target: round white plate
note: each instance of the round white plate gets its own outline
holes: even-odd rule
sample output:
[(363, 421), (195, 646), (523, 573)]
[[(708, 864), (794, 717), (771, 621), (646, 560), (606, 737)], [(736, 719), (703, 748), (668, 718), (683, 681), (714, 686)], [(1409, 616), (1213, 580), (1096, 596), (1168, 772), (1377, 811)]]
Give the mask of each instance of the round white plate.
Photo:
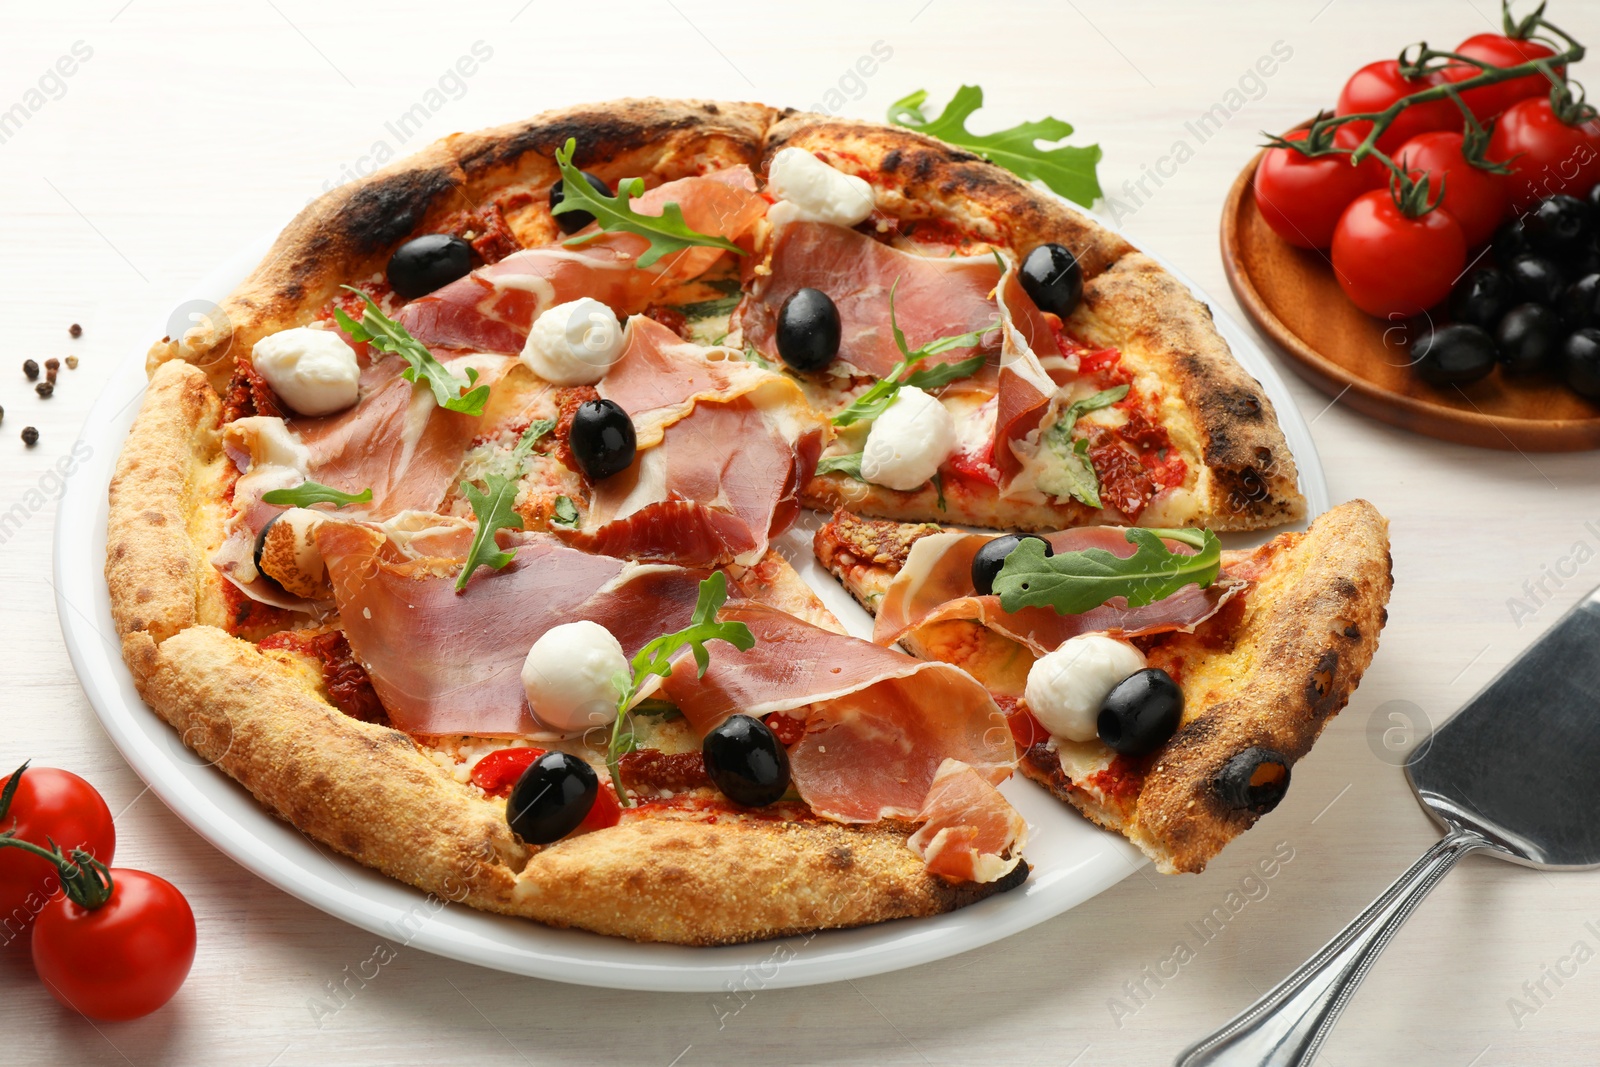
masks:
[[(740, 946), (698, 949), (637, 943), (483, 913), (448, 903), (336, 855), (267, 813), (240, 785), (193, 753), (140, 699), (122, 660), (103, 576), (109, 478), (145, 387), (142, 355), (128, 359), (92, 409), (81, 439), (93, 450), (59, 502), (54, 573), (58, 612), (71, 659), (102, 725), (132, 767), (159, 797), (202, 837), (264, 880), (328, 913), (399, 943), (491, 968), (565, 982), (626, 989), (713, 992), (736, 988), (781, 988), (844, 980), (914, 966), (986, 945), (1059, 915), (1131, 874), (1146, 860), (1119, 836), (1100, 831), (1020, 776), (1002, 788), (1030, 825), (1026, 855), (1034, 870), (1023, 887), (950, 914)], [(1282, 379), (1251, 336), (1231, 318), (1213, 307), (1218, 327), (1242, 364), (1265, 385), (1293, 452), (1312, 515), (1328, 509), (1328, 491), (1312, 438)], [(835, 613), (857, 636), (871, 635), (870, 619), (814, 561), (809, 543), (819, 517), (810, 514), (778, 544)], [(262, 257), (271, 240), (265, 238), (207, 277), (179, 311), (222, 299)], [(151, 322), (145, 337), (169, 332), (168, 322)], [(1206, 295), (1174, 269), (1201, 301)]]

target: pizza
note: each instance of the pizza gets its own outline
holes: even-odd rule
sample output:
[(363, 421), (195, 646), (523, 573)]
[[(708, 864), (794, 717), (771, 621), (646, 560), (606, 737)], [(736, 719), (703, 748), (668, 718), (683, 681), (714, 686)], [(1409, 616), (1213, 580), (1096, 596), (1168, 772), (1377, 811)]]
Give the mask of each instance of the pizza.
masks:
[[(984, 683), (1004, 710), (1020, 753), (1019, 770), (1096, 823), (1127, 836), (1164, 872), (1198, 872), (1222, 847), (1283, 800), (1293, 767), (1350, 697), (1376, 650), (1392, 582), (1386, 522), (1373, 506), (1357, 499), (1320, 515), (1305, 532), (1282, 533), (1254, 549), (1218, 551), (1205, 585), (1187, 583), (1146, 604), (1129, 595), (1067, 611), (1035, 603), (1008, 610), (1002, 595), (1053, 573), (1040, 567), (1006, 585), (1017, 538), (865, 518), (840, 511), (815, 534), (816, 556), (875, 618), (874, 640), (886, 646), (900, 643), (924, 659), (952, 663)], [(1095, 552), (1123, 558), (1160, 550), (1156, 532), (1138, 546), (1123, 528), (1082, 527), (1034, 539), (1039, 560), (1083, 559), (1092, 565)], [(1149, 568), (1186, 567), (1203, 554), (1168, 536), (1172, 556)]]
[[(1293, 462), (1270, 405), (1183, 286), (1116, 236), (992, 164), (912, 131), (724, 102), (636, 100), (578, 108), (444, 141), (308, 205), (212, 317), (149, 350), (149, 387), (110, 485), (106, 575), (125, 658), (142, 697), (193, 748), (312, 840), (421, 889), (479, 909), (639, 940), (707, 946), (940, 913), (1016, 887), (1027, 878), (1025, 824), (997, 789), (1024, 757), (983, 665), (850, 637), (772, 544), (807, 508), (846, 505), (862, 516), (1030, 530), (1118, 524), (1195, 529), (1257, 529), (1303, 516)], [(1233, 575), (1183, 595), (1261, 604)]]

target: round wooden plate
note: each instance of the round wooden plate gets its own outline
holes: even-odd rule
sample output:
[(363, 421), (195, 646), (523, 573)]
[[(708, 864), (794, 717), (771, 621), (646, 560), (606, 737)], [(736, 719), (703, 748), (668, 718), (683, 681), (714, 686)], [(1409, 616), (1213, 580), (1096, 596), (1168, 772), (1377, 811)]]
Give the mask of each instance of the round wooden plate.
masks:
[(1509, 381), (1498, 371), (1471, 385), (1435, 387), (1423, 382), (1410, 369), (1406, 343), (1413, 328), (1404, 320), (1386, 322), (1366, 315), (1344, 297), (1325, 252), (1293, 247), (1272, 232), (1258, 210), (1252, 181), (1261, 157), (1259, 153), (1236, 179), (1225, 204), (1221, 229), (1222, 256), (1229, 281), (1244, 310), (1293, 360), (1296, 371), (1320, 389), (1360, 412), (1413, 432), (1481, 447), (1545, 451), (1569, 451), (1600, 448), (1600, 406), (1581, 398), (1553, 379)]

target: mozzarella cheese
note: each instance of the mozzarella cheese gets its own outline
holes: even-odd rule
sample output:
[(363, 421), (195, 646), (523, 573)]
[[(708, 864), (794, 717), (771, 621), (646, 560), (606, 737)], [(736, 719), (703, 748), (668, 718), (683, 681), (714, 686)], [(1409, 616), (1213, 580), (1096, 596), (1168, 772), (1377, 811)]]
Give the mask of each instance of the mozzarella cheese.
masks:
[(542, 723), (564, 733), (580, 733), (595, 726), (607, 726), (615, 720), (618, 695), (613, 680), (618, 676), (628, 677), (629, 666), (619, 642), (605, 627), (587, 620), (558, 625), (545, 633), (532, 645), (521, 670), (521, 679), (530, 708)]
[(1025, 691), (1027, 705), (1037, 719), (1052, 734), (1080, 743), (1098, 738), (1097, 718), (1105, 697), (1119, 682), (1147, 666), (1144, 655), (1131, 644), (1102, 634), (1085, 634), (1072, 638), (1034, 663), (1028, 674)]
[(883, 413), (873, 423), (863, 448), (861, 471), (864, 480), (896, 490), (907, 491), (918, 489), (931, 479), (956, 444), (955, 420), (936, 397), (915, 386), (903, 386)]
[(522, 362), (540, 378), (560, 386), (588, 385), (600, 381), (620, 356), (624, 346), (622, 328), (615, 314), (604, 304), (592, 298), (586, 297), (549, 307), (534, 322), (521, 353)]
[(303, 475), (309, 470), (312, 459), (310, 450), (287, 425), (283, 418), (257, 415), (237, 419), (227, 425), (224, 431), (224, 443), (239, 452), (249, 452), (249, 470), (270, 466), (293, 469)]
[(783, 149), (775, 155), (769, 167), (768, 191), (778, 199), (767, 215), (774, 226), (790, 221), (809, 221), (829, 223), (849, 227), (858, 224), (870, 215), (874, 206), (873, 190), (867, 180), (840, 172), (804, 149), (791, 147)]
[(252, 361), (256, 370), (280, 398), (299, 414), (310, 416), (327, 415), (353, 406), (359, 398), (360, 371), (355, 351), (335, 332), (309, 327), (297, 327), (266, 336), (252, 347)]

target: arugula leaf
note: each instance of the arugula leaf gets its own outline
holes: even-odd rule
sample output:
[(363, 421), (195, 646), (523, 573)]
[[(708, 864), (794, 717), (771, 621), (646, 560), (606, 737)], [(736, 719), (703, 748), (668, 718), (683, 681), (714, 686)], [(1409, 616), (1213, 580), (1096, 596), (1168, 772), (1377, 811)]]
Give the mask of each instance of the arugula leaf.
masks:
[(920, 89), (889, 106), (888, 121), (940, 139), (952, 145), (974, 152), (1028, 180), (1040, 180), (1056, 193), (1087, 207), (1103, 194), (1095, 170), (1103, 155), (1098, 145), (1040, 147), (1040, 142), (1060, 142), (1075, 132), (1071, 124), (1050, 116), (983, 136), (966, 130), (965, 121), (984, 104), (981, 87), (962, 85), (939, 116), (929, 119), (922, 110), (928, 92)]
[(601, 232), (622, 231), (645, 237), (650, 245), (637, 261), (637, 267), (648, 268), (662, 256), (696, 246), (714, 247), (745, 256), (745, 251), (725, 238), (701, 233), (688, 227), (678, 203), (666, 203), (660, 216), (640, 215), (630, 205), (629, 200), (644, 193), (643, 178), (635, 178), (618, 183), (617, 196), (606, 197), (593, 188), (572, 161), (576, 139), (569, 138), (562, 149), (556, 151), (555, 157), (563, 182), (562, 200), (551, 212), (557, 215), (578, 211), (589, 212), (596, 220), (600, 229), (575, 235), (562, 242), (567, 246), (579, 246), (596, 238)]
[(460, 487), (473, 510), (476, 526), (468, 555), (455, 584), (458, 593), (464, 589), (472, 573), (481, 565), (500, 571), (515, 559), (515, 550), (500, 550), (494, 535), (501, 529), (524, 529), (524, 522), (515, 509), (523, 463), (537, 441), (556, 426), (555, 420), (543, 419), (532, 422), (524, 431), (511, 454), (508, 476), (492, 473), (485, 476), (485, 491), (464, 481)]
[(580, 516), (574, 504), (568, 496), (560, 495), (555, 499), (552, 521), (558, 524), (570, 527), (577, 527)]
[(621, 782), (619, 760), (626, 750), (622, 746), (633, 739), (629, 706), (647, 679), (653, 676), (666, 677), (671, 673), (673, 657), (685, 647), (689, 648), (697, 666), (697, 677), (703, 677), (711, 662), (706, 643), (715, 640), (723, 641), (742, 651), (755, 647), (755, 636), (743, 622), (717, 622), (716, 615), (727, 599), (727, 580), (723, 572), (718, 571), (700, 582), (697, 601), (688, 626), (676, 632), (662, 635), (645, 644), (631, 660), (631, 678), (618, 676), (615, 680), (619, 695), (616, 718), (608, 747), (607, 764), (620, 805), (627, 808), (630, 804)]
[(815, 474), (820, 475), (833, 472), (843, 472), (859, 480), (862, 480), (861, 465), (863, 452), (856, 452), (847, 454), (824, 457), (818, 461)]
[(954, 349), (977, 345), (993, 326), (977, 331), (937, 338), (911, 351), (903, 332), (898, 325), (895, 306), (898, 277), (891, 287), (889, 301), (892, 335), (902, 357), (886, 377), (877, 381), (848, 406), (830, 419), (835, 426), (847, 426), (859, 421), (875, 419), (882, 415), (903, 385), (914, 385), (925, 389), (942, 387), (957, 379), (971, 375), (982, 367), (988, 356), (981, 353), (957, 363), (912, 370), (919, 363), (930, 356)]
[(1070, 434), (1081, 415), (1107, 407), (1122, 400), (1129, 393), (1129, 386), (1125, 384), (1084, 397), (1072, 403), (1044, 434), (1044, 441), (1057, 455), (1059, 463), (1046, 469), (1046, 476), (1040, 479), (1040, 488), (1057, 497), (1070, 496), (1091, 507), (1102, 508), (1098, 475), (1088, 454), (1088, 441), (1081, 438), (1074, 441)]
[(772, 364), (761, 356), (757, 349), (751, 344), (747, 343), (744, 347), (743, 352), (743, 360), (768, 370), (772, 369)]
[(272, 490), (262, 494), (262, 501), (269, 504), (290, 507), (306, 507), (318, 503), (330, 503), (340, 507), (356, 503), (370, 502), (374, 496), (370, 486), (357, 494), (350, 494), (308, 479), (296, 487)]
[(418, 341), (402, 326), (385, 315), (369, 294), (355, 287), (344, 284), (343, 288), (357, 294), (368, 305), (359, 324), (341, 309), (335, 309), (335, 318), (339, 326), (356, 342), (369, 342), (380, 351), (401, 356), (409, 365), (401, 376), (409, 382), (426, 381), (440, 407), (475, 416), (481, 416), (490, 391), (487, 385), (472, 388), (478, 377), (476, 369), (468, 368), (466, 383), (453, 375)]
[[(1129, 528), (1124, 535), (1137, 551), (1123, 559), (1104, 549), (1093, 548), (1045, 557), (1043, 542), (1026, 537), (1007, 557), (993, 584), (1004, 611), (1014, 612), (1026, 607), (1049, 607), (1061, 615), (1084, 613), (1120, 595), (1133, 608), (1164, 599), (1187, 585), (1209, 586), (1220, 574), (1220, 543), (1212, 531)], [(1168, 550), (1162, 538), (1178, 541), (1197, 550), (1193, 555)]]
[(930, 484), (932, 484), (936, 491), (937, 506), (942, 513), (947, 510), (945, 497), (943, 487), (943, 482), (942, 473), (936, 471), (930, 480)]

